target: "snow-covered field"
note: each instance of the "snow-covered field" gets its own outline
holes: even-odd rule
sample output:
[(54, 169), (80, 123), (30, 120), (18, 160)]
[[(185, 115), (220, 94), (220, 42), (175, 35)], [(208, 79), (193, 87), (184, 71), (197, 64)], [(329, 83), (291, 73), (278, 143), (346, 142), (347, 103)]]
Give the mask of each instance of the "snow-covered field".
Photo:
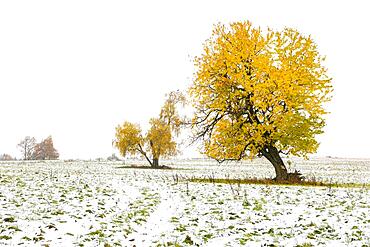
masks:
[[(368, 186), (356, 188), (308, 187), (288, 186), (240, 185), (201, 183), (192, 183), (175, 179), (189, 177), (274, 177), (272, 166), (262, 160), (256, 160), (252, 162), (220, 164), (206, 160), (192, 160), (170, 161), (162, 162), (178, 169), (169, 170), (131, 169), (118, 168), (124, 164), (120, 162), (0, 162), (0, 245), (21, 246), (198, 246), (370, 246), (370, 190)], [(290, 169), (300, 170), (307, 177), (314, 177), (318, 180), (345, 183), (370, 184), (370, 160), (324, 159), (313, 159), (308, 161), (293, 160)], [(131, 161), (126, 163), (138, 164), (140, 161)]]

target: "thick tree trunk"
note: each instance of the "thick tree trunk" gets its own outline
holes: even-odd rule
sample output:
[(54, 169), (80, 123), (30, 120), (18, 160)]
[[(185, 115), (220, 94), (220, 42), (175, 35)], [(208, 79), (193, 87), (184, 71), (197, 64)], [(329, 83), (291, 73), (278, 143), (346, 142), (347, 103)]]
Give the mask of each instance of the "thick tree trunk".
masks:
[(288, 178), (288, 173), (285, 165), (279, 154), (278, 150), (275, 147), (271, 146), (267, 146), (262, 149), (262, 155), (270, 161), (274, 167), (276, 175), (276, 180), (287, 180)]
[(159, 162), (158, 158), (153, 158), (152, 165), (153, 168), (158, 168), (159, 166)]

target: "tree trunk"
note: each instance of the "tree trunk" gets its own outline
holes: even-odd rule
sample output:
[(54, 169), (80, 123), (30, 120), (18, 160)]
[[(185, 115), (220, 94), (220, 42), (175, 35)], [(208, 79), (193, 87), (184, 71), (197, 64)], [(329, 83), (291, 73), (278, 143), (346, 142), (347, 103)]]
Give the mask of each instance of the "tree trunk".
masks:
[(145, 152), (143, 154), (146, 159), (150, 165), (151, 166), (153, 167), (153, 163), (151, 161), (147, 156)]
[(276, 175), (276, 180), (287, 180), (288, 178), (288, 173), (285, 165), (279, 154), (278, 150), (275, 147), (271, 146), (267, 146), (262, 149), (262, 155), (270, 161), (274, 167)]
[(140, 144), (138, 144), (138, 148), (136, 150), (140, 152), (145, 158), (147, 160), (151, 167), (153, 167), (153, 163), (152, 162), (148, 157)]
[(152, 165), (153, 168), (158, 168), (159, 166), (159, 162), (158, 158), (153, 158)]

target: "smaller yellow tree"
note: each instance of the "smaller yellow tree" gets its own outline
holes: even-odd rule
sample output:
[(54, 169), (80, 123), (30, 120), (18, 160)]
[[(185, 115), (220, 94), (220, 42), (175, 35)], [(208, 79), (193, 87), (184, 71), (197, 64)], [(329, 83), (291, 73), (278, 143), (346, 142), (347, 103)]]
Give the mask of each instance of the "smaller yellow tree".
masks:
[(113, 144), (117, 147), (123, 156), (140, 154), (146, 159), (153, 168), (159, 168), (159, 161), (160, 157), (166, 157), (176, 155), (177, 151), (177, 144), (174, 138), (179, 135), (181, 127), (182, 121), (178, 113), (177, 108), (177, 104), (184, 104), (185, 98), (181, 92), (178, 91), (169, 93), (160, 113), (159, 117), (150, 119), (150, 128), (144, 137), (140, 126), (126, 121), (123, 124), (116, 127), (116, 138)]

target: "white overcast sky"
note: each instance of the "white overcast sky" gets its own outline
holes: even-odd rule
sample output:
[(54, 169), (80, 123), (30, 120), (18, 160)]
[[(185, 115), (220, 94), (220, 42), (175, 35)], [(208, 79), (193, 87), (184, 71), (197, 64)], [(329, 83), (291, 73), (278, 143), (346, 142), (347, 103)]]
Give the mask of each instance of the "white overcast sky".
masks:
[[(332, 112), (328, 116), (324, 134), (319, 137), (321, 144), (317, 156), (370, 157), (370, 118), (369, 114), (370, 100), (369, 60), (370, 56), (370, 19), (368, 1), (255, 1), (121, 1), (68, 0), (58, 1), (21, 1), (0, 1), (0, 152), (20, 157), (16, 145), (26, 135), (35, 136), (39, 141), (51, 134), (62, 158), (87, 158), (106, 157), (114, 152), (111, 143), (116, 125), (126, 120), (136, 122), (145, 126), (149, 118), (157, 115), (167, 91), (187, 88), (191, 83), (193, 71), (192, 57), (200, 54), (204, 40), (210, 36), (213, 24), (244, 20), (249, 20), (256, 26), (277, 28), (292, 27), (305, 34), (311, 34), (318, 45), (321, 53), (327, 56), (326, 65), (333, 80), (334, 89), (333, 98), (327, 108)], [(194, 156), (196, 152), (183, 150), (185, 156)]]

